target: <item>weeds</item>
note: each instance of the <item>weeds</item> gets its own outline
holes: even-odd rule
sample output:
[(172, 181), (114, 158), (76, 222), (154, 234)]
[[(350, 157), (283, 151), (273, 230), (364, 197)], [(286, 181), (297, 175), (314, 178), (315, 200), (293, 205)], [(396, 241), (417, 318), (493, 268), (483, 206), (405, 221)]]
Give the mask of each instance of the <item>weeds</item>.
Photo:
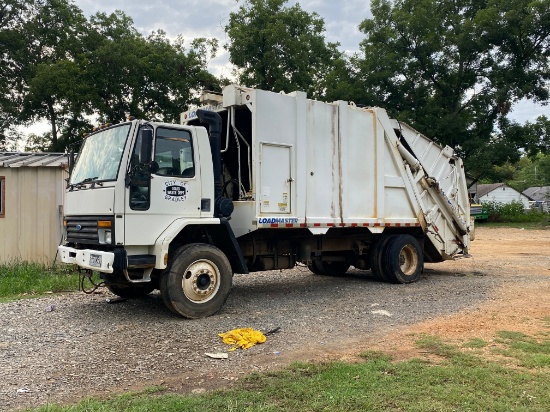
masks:
[(504, 223), (544, 223), (548, 224), (550, 221), (550, 214), (533, 211), (531, 210), (525, 211), (523, 202), (513, 201), (510, 203), (504, 203), (493, 201), (488, 202), (483, 202), (483, 206), (487, 209), (489, 217), (489, 222)]
[(15, 262), (17, 263), (4, 264), (0, 265), (0, 299), (6, 300), (21, 297), (43, 294), (47, 292), (57, 292), (78, 290), (78, 274), (71, 268), (67, 266), (62, 266), (54, 268), (49, 268), (43, 265), (24, 262)]

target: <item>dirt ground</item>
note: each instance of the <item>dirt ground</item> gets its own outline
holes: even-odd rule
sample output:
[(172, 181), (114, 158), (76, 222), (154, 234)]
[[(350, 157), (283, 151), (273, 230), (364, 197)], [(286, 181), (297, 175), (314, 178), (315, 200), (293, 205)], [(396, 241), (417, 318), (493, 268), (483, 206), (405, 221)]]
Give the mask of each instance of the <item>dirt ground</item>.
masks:
[[(503, 285), (479, 308), (429, 320), (385, 335), (379, 340), (370, 340), (363, 348), (373, 350), (378, 350), (389, 353), (394, 360), (402, 360), (422, 356), (422, 351), (414, 344), (420, 335), (425, 334), (437, 336), (446, 342), (459, 344), (477, 338), (491, 343), (499, 331), (517, 331), (532, 336), (547, 332), (550, 321), (550, 227), (545, 230), (531, 230), (507, 228), (486, 228), (482, 226), (476, 228), (476, 240), (472, 242), (471, 252), (472, 258), (445, 263), (444, 271), (455, 271), (466, 276), (497, 276), (505, 279)], [(340, 359), (355, 358), (358, 353), (355, 349), (353, 352), (333, 353), (332, 356)], [(443, 270), (438, 265), (426, 265), (426, 271)], [(465, 273), (463, 265), (468, 265), (471, 269)]]
[[(517, 331), (532, 336), (547, 333), (550, 320), (550, 226), (544, 230), (532, 230), (509, 228), (488, 228), (481, 226), (476, 229), (476, 238), (471, 247), (471, 257), (441, 264), (426, 264), (425, 270), (427, 275), (464, 276), (475, 278), (480, 276), (497, 277), (503, 280), (502, 285), (487, 296), (487, 300), (473, 309), (438, 317), (413, 325), (394, 328), (388, 332), (342, 340), (338, 344), (322, 346), (312, 345), (285, 354), (281, 362), (275, 363), (268, 359), (255, 358), (259, 370), (277, 369), (294, 361), (361, 361), (360, 353), (369, 350), (388, 353), (394, 361), (425, 357), (426, 353), (414, 343), (424, 334), (436, 336), (448, 343), (459, 345), (473, 339), (482, 339), (492, 345), (499, 331)], [(166, 384), (170, 391), (182, 393), (194, 392), (198, 382), (201, 388), (198, 392), (229, 386), (210, 381), (206, 375), (193, 380), (187, 385), (176, 379), (167, 379)]]
[[(288, 271), (247, 275), (235, 278), (232, 293), (224, 309), (216, 316), (192, 321), (172, 316), (156, 292), (143, 299), (125, 301), (114, 305), (107, 302), (113, 297), (107, 290), (92, 295), (68, 294), (3, 303), (0, 309), (0, 410), (15, 410), (52, 403), (74, 403), (86, 396), (108, 397), (127, 391), (138, 391), (151, 386), (164, 386), (168, 392), (195, 393), (229, 386), (251, 372), (281, 369), (295, 361), (359, 360), (362, 352), (373, 350), (389, 353), (394, 360), (427, 356), (415, 344), (421, 334), (434, 335), (449, 343), (461, 344), (473, 339), (482, 339), (492, 345), (499, 331), (517, 331), (533, 336), (549, 332), (550, 314), (550, 230), (527, 230), (507, 228), (489, 228), (481, 226), (476, 229), (476, 238), (471, 247), (471, 257), (437, 264), (427, 264), (419, 282), (408, 285), (392, 285), (374, 280), (368, 271), (351, 270), (343, 277), (316, 276), (303, 267)], [(216, 333), (238, 327), (252, 327), (266, 332), (280, 326), (281, 332), (269, 336), (267, 342), (247, 350), (231, 352), (229, 360), (222, 361), (206, 358), (204, 353), (228, 351)]]

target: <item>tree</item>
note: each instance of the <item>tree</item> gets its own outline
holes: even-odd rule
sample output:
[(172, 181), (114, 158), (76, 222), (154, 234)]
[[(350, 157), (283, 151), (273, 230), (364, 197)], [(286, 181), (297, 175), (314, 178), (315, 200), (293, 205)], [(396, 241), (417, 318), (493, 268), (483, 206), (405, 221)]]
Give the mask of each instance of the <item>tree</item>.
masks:
[(20, 137), (15, 127), (18, 123), (18, 115), (20, 111), (22, 80), (22, 65), (20, 57), (21, 51), (26, 49), (26, 39), (20, 32), (28, 14), (35, 5), (35, 1), (5, 0), (0, 5), (0, 51), (2, 58), (2, 64), (0, 64), (0, 150), (6, 150)]
[(278, 92), (298, 90), (306, 91), (310, 96), (321, 97), (325, 91), (321, 83), (333, 68), (333, 60), (343, 58), (337, 49), (338, 43), (327, 43), (323, 34), (325, 30), (323, 19), (316, 13), (307, 13), (297, 4), (291, 7), (285, 7), (286, 0), (245, 0), (239, 10), (230, 14), (229, 22), (225, 29), (230, 39), (229, 43), (226, 47), (230, 54), (230, 62), (237, 66), (238, 81), (244, 85)]
[(357, 69), (360, 73), (362, 87), (359, 97), (371, 104), (382, 104), (395, 116), (443, 144), (451, 145), (465, 158), (469, 171), (481, 176), (494, 165), (519, 159), (520, 149), (529, 148), (531, 141), (526, 130), (510, 122), (506, 117), (515, 103), (525, 97), (545, 103), (549, 99), (548, 83), (550, 79), (550, 0), (397, 0), (393, 3), (387, 0), (373, 0), (371, 6), (373, 17), (362, 22), (360, 28), (367, 36), (361, 44), (362, 58), (357, 61)]
[(137, 117), (170, 122), (179, 121), (179, 114), (186, 109), (201, 88), (206, 87), (217, 87), (217, 80), (207, 71), (208, 55), (215, 55), (217, 48), (217, 41), (203, 38), (192, 40), (189, 50), (185, 48), (183, 39), (179, 37), (175, 42), (171, 42), (163, 31), (155, 32), (144, 38), (134, 27), (131, 19), (120, 11), (109, 15), (100, 12), (91, 18), (90, 23), (93, 29), (87, 42), (88, 56), (88, 74), (92, 87), (91, 104), (99, 114), (103, 122), (114, 123), (124, 120), (130, 114)]
[(509, 169), (513, 171), (512, 175), (498, 181), (506, 182), (517, 190), (521, 192), (530, 187), (550, 186), (550, 155), (540, 153), (533, 157), (523, 156), (517, 163), (508, 165)]
[(141, 62), (139, 66), (140, 84), (133, 92), (134, 100), (134, 106), (143, 117), (166, 122), (179, 122), (180, 113), (188, 108), (191, 103), (198, 103), (198, 98), (201, 89), (220, 90), (218, 81), (207, 69), (208, 62), (217, 52), (217, 40), (213, 39), (199, 38), (191, 41), (189, 49), (186, 48), (184, 40), (180, 35), (175, 42), (170, 42), (163, 31), (158, 31), (147, 37)]
[(524, 126), (527, 130), (526, 133), (528, 134), (530, 143), (529, 146), (531, 155), (535, 155), (538, 153), (550, 154), (550, 119), (545, 116), (541, 116), (537, 118), (536, 123), (528, 123)]
[(51, 150), (61, 150), (63, 146), (58, 144), (60, 130), (82, 115), (82, 109), (79, 101), (82, 82), (82, 69), (78, 62), (78, 58), (82, 54), (81, 39), (84, 33), (86, 20), (79, 8), (66, 0), (36, 0), (31, 8), (27, 9), (21, 25), (18, 30), (18, 35), (25, 40), (18, 49), (10, 48), (10, 56), (19, 68), (19, 80), (12, 88), (20, 105), (11, 107), (11, 111), (18, 110), (17, 123), (24, 124), (44, 119), (50, 123)]
[(0, 45), (5, 47), (6, 64), (0, 65), (0, 148), (8, 146), (8, 137), (17, 137), (10, 127), (47, 119), (51, 130), (42, 136), (29, 136), (28, 149), (62, 151), (85, 131), (92, 130), (91, 122), (98, 118), (103, 124), (124, 121), (129, 113), (137, 117), (170, 122), (179, 120), (179, 115), (196, 96), (202, 87), (217, 88), (219, 83), (207, 70), (208, 59), (217, 52), (217, 40), (195, 39), (186, 49), (182, 38), (172, 43), (161, 30), (144, 37), (136, 30), (131, 19), (120, 11), (111, 14), (99, 13), (87, 20), (80, 9), (69, 0), (10, 0), (0, 7)]

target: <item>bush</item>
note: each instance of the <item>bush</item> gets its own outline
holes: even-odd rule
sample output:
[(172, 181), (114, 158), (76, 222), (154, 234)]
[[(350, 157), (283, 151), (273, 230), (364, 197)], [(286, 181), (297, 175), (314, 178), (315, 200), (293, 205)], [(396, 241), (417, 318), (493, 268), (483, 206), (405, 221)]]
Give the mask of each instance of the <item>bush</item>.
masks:
[(513, 223), (515, 222), (519, 223), (524, 222), (539, 222), (544, 220), (548, 217), (547, 214), (529, 210), (526, 211), (522, 202), (517, 201), (513, 201), (510, 203), (504, 203), (493, 201), (488, 202), (483, 202), (483, 206), (487, 209), (489, 217), (488, 216), (488, 221), (493, 222), (509, 222)]

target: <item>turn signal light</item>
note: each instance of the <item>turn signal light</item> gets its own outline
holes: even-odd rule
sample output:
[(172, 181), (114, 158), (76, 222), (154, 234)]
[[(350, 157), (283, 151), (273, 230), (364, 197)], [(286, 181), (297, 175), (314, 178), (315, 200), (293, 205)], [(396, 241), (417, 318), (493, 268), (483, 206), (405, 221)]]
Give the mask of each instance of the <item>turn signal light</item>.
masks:
[(110, 221), (98, 221), (98, 227), (103, 228), (111, 228), (112, 226), (112, 222)]

